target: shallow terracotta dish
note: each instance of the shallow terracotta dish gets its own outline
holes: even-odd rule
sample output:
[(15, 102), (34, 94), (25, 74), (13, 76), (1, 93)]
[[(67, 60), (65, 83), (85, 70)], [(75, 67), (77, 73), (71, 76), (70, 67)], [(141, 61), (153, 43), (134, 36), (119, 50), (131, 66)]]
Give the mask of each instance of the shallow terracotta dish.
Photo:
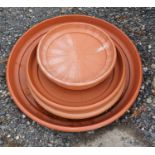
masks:
[(84, 23), (80, 22), (68, 22), (70, 23), (61, 24), (51, 29), (40, 41), (37, 50), (37, 58), (39, 65), (41, 69), (48, 78), (59, 85), (64, 87), (68, 89), (77, 90), (86, 89), (96, 85), (104, 80), (110, 74), (114, 67), (116, 60), (116, 50), (114, 45), (110, 37), (101, 29), (91, 24)]
[(28, 85), (32, 92), (32, 94), (39, 104), (43, 107), (48, 111), (54, 114), (65, 118), (76, 119), (82, 119), (92, 117), (98, 115), (113, 106), (120, 97), (122, 93), (124, 88), (126, 75), (125, 76), (125, 71), (126, 69), (123, 60), (122, 54), (118, 53), (118, 57), (116, 65), (112, 75), (108, 79), (94, 87), (86, 90), (80, 91), (76, 91), (64, 89), (63, 88), (58, 86), (54, 83), (47, 79), (41, 71), (40, 71), (36, 61), (36, 52), (35, 50), (30, 52), (30, 58), (28, 61), (27, 71)]
[[(13, 99), (19, 108), (28, 116), (42, 125), (52, 129), (69, 132), (75, 132), (86, 131), (96, 129), (102, 127), (111, 123), (117, 119), (125, 113), (134, 102), (138, 94), (141, 85), (142, 79), (142, 72), (141, 61), (137, 50), (132, 42), (123, 32), (113, 25), (103, 20), (96, 18), (87, 16), (75, 15), (71, 15), (67, 16), (63, 16), (50, 19), (44, 21), (38, 24), (33, 27), (22, 36), (17, 42), (13, 48), (8, 61), (6, 74), (8, 87), (11, 95)], [(25, 49), (34, 48), (38, 43), (41, 37), (49, 30), (54, 26), (61, 23), (68, 22), (72, 22), (76, 21), (90, 23), (100, 27), (109, 34), (118, 50), (124, 52), (126, 59), (126, 63), (128, 70), (128, 78), (126, 78), (126, 87), (121, 97), (115, 106), (108, 110), (107, 112), (93, 118), (86, 119), (80, 120), (74, 120), (64, 119), (51, 114), (46, 111), (38, 105), (33, 98), (28, 88), (26, 78), (26, 67), (27, 57), (29, 53), (25, 52)]]

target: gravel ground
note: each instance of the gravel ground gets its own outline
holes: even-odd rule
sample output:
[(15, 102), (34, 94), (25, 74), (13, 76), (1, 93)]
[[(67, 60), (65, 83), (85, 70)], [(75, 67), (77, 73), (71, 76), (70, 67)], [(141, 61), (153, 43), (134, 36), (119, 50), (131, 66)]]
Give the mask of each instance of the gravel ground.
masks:
[[(137, 139), (146, 146), (155, 146), (155, 8), (0, 8), (0, 146), (89, 146), (90, 142), (95, 141), (92, 146), (108, 146), (97, 144), (95, 140), (106, 132), (119, 127), (123, 130), (129, 129), (134, 132), (134, 139), (121, 146), (138, 146), (134, 143)], [(63, 14), (74, 14), (72, 13), (84, 14), (98, 17), (106, 20), (116, 25), (121, 29), (133, 40), (137, 47), (141, 56), (143, 65), (143, 76), (144, 74), (143, 83), (139, 95), (135, 103), (129, 111), (119, 120), (111, 125), (110, 126), (93, 131), (81, 133), (65, 133), (51, 130), (41, 126), (31, 120), (21, 113), (10, 98), (6, 83), (5, 72), (7, 59), (12, 47), (19, 37), (29, 28), (33, 25), (45, 19)], [(127, 140), (131, 137), (128, 135)], [(88, 145), (84, 142), (88, 141)], [(113, 146), (113, 144), (109, 144), (109, 146)], [(114, 130), (115, 133), (118, 130)]]

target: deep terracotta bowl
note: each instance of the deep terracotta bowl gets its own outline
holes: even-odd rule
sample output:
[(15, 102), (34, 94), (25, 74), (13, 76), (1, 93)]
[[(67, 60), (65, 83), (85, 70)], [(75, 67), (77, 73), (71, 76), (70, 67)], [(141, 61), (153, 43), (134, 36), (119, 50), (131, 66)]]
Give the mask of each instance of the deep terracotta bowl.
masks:
[(37, 100), (38, 104), (43, 107), (48, 111), (52, 113), (61, 117), (72, 119), (82, 119), (95, 116), (105, 111), (115, 104), (120, 97), (123, 91), (124, 87), (125, 77), (126, 79), (125, 71), (126, 69), (123, 61), (124, 57), (121, 53), (118, 53), (118, 58), (115, 66), (114, 75), (111, 76), (113, 77), (108, 77), (108, 79), (110, 83), (108, 84), (107, 80), (106, 80), (100, 84), (93, 88), (82, 91), (78, 91), (68, 90), (64, 89), (53, 83), (44, 76), (44, 74), (40, 71), (36, 61), (36, 52), (35, 50), (30, 52), (30, 57), (28, 61), (27, 70), (28, 85), (31, 90), (33, 97)]
[(116, 60), (116, 50), (114, 45), (110, 37), (103, 30), (98, 27), (94, 26), (94, 25), (81, 22), (69, 22), (64, 24), (60, 24), (51, 29), (46, 34), (40, 41), (37, 50), (37, 60), (40, 67), (44, 74), (51, 80), (59, 85), (68, 89), (76, 90), (80, 90), (89, 88), (94, 86), (101, 82), (110, 74), (114, 67)]
[[(137, 50), (131, 40), (119, 29), (115, 26), (103, 20), (96, 18), (87, 16), (75, 15), (71, 15), (67, 16), (61, 16), (46, 20), (34, 26), (23, 35), (17, 42), (13, 48), (9, 57), (7, 67), (6, 76), (8, 88), (13, 99), (16, 104), (21, 110), (23, 112), (29, 117), (40, 124), (49, 128), (62, 131), (69, 132), (76, 132), (92, 130), (105, 126), (111, 123), (116, 120), (124, 114), (131, 106), (134, 102), (139, 92), (142, 80), (142, 67), (140, 57)], [(128, 69), (127, 72), (129, 76), (126, 79), (126, 87), (121, 97), (117, 103), (110, 109), (107, 112), (93, 118), (86, 119), (82, 120), (74, 120), (64, 119), (51, 114), (46, 111), (38, 105), (33, 98), (28, 88), (26, 78), (26, 64), (30, 49), (36, 47), (39, 41), (44, 34), (51, 29), (54, 25), (66, 22), (70, 22), (71, 21), (76, 21), (90, 23), (100, 27), (109, 34), (118, 50), (123, 52), (126, 58), (126, 64)]]

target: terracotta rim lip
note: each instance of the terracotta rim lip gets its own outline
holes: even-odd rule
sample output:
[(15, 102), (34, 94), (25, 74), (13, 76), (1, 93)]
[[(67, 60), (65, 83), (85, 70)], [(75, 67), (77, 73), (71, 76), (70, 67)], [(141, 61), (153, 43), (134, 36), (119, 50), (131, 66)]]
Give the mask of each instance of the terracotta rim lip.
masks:
[[(125, 37), (132, 46), (132, 48), (136, 51), (135, 53), (137, 56), (137, 63), (138, 63), (140, 68), (139, 71), (140, 74), (139, 79), (134, 95), (131, 97), (129, 102), (116, 114), (103, 122), (96, 123), (96, 124), (79, 127), (69, 127), (52, 124), (46, 122), (42, 120), (36, 116), (32, 114), (23, 107), (15, 96), (11, 85), (9, 79), (9, 70), (10, 68), (8, 67), (11, 60), (11, 56), (13, 55), (13, 52), (10, 53), (7, 64), (6, 73), (6, 80), (8, 87), (10, 93), (15, 103), (20, 109), (22, 111), (28, 116), (40, 124), (49, 128), (52, 128), (59, 131), (70, 132), (81, 132), (85, 131), (92, 130), (102, 127), (111, 123), (123, 115), (132, 105), (136, 99), (137, 95), (138, 97), (139, 90), (141, 86), (142, 82), (143, 71), (142, 70), (142, 63), (137, 49), (134, 44), (125, 33), (118, 28), (114, 25), (104, 20), (104, 22), (113, 27), (119, 32), (125, 35), (122, 35)], [(41, 24), (45, 23), (51, 19), (47, 19), (33, 26), (22, 35), (18, 40), (13, 47), (11, 51), (13, 51), (21, 40), (25, 37), (25, 35), (31, 31), (34, 28)], [(61, 18), (65, 16), (72, 17), (78, 16), (97, 19), (99, 21), (103, 22), (103, 20), (99, 18), (95, 17), (88, 16), (86, 15), (81, 15), (74, 14), (70, 15), (66, 15), (54, 17), (53, 19)]]
[[(40, 99), (42, 99), (45, 103), (46, 104), (50, 105), (48, 106), (53, 105), (55, 107), (63, 109), (77, 110), (81, 110), (85, 109), (94, 108), (102, 105), (103, 104), (103, 100), (104, 102), (108, 100), (114, 96), (116, 96), (113, 94), (116, 94), (121, 88), (123, 84), (125, 77), (126, 74), (125, 71), (126, 73), (125, 69), (126, 69), (124, 65), (122, 67), (122, 75), (121, 79), (118, 84), (117, 86), (112, 93), (102, 100), (90, 105), (76, 107), (70, 106), (66, 106), (58, 104), (52, 101), (51, 101), (42, 95), (35, 87), (31, 81), (29, 70), (29, 66), (32, 53), (29, 56), (28, 61), (26, 67), (26, 71), (29, 88), (30, 86), (32, 90)], [(121, 60), (122, 62), (120, 63), (124, 64), (125, 63), (122, 57), (123, 57), (121, 53), (120, 54)]]
[[(72, 112), (74, 113), (69, 113), (58, 109), (58, 110), (53, 108), (52, 106), (52, 109), (49, 105), (45, 104), (44, 103), (42, 100), (37, 97), (31, 89), (30, 87), (30, 91), (32, 95), (37, 102), (41, 107), (47, 111), (48, 111), (53, 114), (59, 117), (62, 117), (63, 118), (76, 120), (85, 119), (94, 117), (103, 113), (107, 110), (113, 106), (117, 103), (118, 97), (119, 99), (124, 89), (125, 85), (125, 78), (124, 81), (122, 89), (121, 88), (118, 92), (117, 90), (116, 96), (117, 94), (117, 100), (116, 97), (111, 99), (109, 102), (111, 102), (111, 100), (116, 102), (113, 102), (113, 104), (107, 104), (103, 107), (101, 107), (101, 106), (96, 109), (97, 110), (92, 110), (88, 112), (83, 112), (74, 114), (76, 113)], [(41, 101), (41, 105), (40, 103)], [(50, 111), (49, 109), (50, 107)], [(103, 110), (104, 108), (104, 112)]]
[[(67, 24), (68, 23), (65, 23), (61, 24), (57, 24), (59, 25), (50, 30), (43, 36), (39, 42), (37, 49), (37, 61), (39, 65), (39, 66), (45, 75), (51, 80), (64, 86), (68, 87), (77, 87), (78, 90), (81, 90), (80, 86), (81, 87), (86, 87), (84, 86), (88, 87), (83, 89), (85, 89), (90, 88), (92, 84), (94, 87), (94, 83), (95, 85), (99, 84), (97, 83), (103, 81), (111, 72), (115, 65), (117, 57), (117, 53), (116, 48), (112, 40), (108, 34), (103, 30), (101, 28), (91, 24), (87, 23), (86, 24), (91, 26), (100, 31), (107, 37), (110, 42), (114, 52), (113, 53), (113, 61), (112, 63), (106, 72), (94, 80), (92, 80), (88, 82), (73, 83), (69, 82), (65, 82), (65, 83), (61, 80), (58, 79), (53, 76), (48, 74), (45, 68), (42, 64), (40, 57), (40, 51), (39, 53), (40, 49), (40, 48), (42, 45), (43, 40), (55, 29), (62, 26)], [(81, 23), (79, 22), (70, 22), (73, 23)], [(73, 89), (74, 90), (77, 88)], [(57, 18), (56, 16), (55, 18)], [(73, 88), (69, 88), (71, 89)]]

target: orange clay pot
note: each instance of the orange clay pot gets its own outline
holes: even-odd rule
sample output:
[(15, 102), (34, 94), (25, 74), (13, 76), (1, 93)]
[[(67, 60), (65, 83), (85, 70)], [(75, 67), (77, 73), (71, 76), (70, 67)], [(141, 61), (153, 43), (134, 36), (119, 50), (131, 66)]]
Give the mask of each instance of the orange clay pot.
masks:
[[(28, 62), (27, 71), (27, 75), (29, 87), (33, 93), (32, 94), (39, 104), (43, 107), (48, 111), (54, 114), (65, 118), (76, 119), (82, 119), (95, 116), (105, 111), (115, 104), (121, 95), (123, 91), (125, 83), (125, 68), (126, 70), (124, 63), (122, 62), (124, 57), (121, 57), (120, 53), (118, 53), (118, 58), (116, 66), (113, 74), (106, 80), (100, 84), (92, 88), (86, 90), (80, 91), (76, 91), (64, 89), (58, 86), (47, 79), (41, 71), (40, 73), (39, 67), (37, 67), (35, 51), (31, 51), (34, 53), (32, 53)], [(106, 81), (109, 80), (109, 82)], [(38, 101), (41, 100), (40, 102)]]
[[(86, 131), (96, 129), (102, 127), (111, 123), (116, 120), (124, 114), (130, 107), (134, 102), (138, 94), (141, 85), (142, 79), (142, 67), (140, 58), (137, 50), (132, 42), (123, 32), (113, 25), (103, 20), (96, 18), (87, 16), (77, 15), (70, 15), (68, 16), (61, 16), (46, 20), (34, 26), (23, 35), (17, 42), (12, 50), (8, 61), (7, 68), (6, 76), (7, 80), (8, 88), (13, 99), (19, 108), (28, 116), (35, 121), (46, 127), (57, 130), (68, 132), (75, 132)], [(125, 56), (125, 62), (127, 74), (125, 88), (123, 92), (121, 97), (113, 107), (106, 112), (99, 115), (95, 117), (86, 119), (76, 120), (65, 119), (51, 114), (39, 106), (32, 96), (28, 88), (26, 78), (26, 66), (30, 49), (34, 49), (37, 45), (43, 35), (53, 27), (57, 25), (62, 23), (71, 22), (81, 22), (93, 24), (101, 28), (110, 36), (114, 43), (117, 50), (122, 52)]]
[(104, 80), (110, 74), (113, 69), (116, 62), (116, 50), (114, 45), (112, 41), (108, 35), (101, 29), (91, 24), (84, 23), (80, 22), (68, 22), (70, 23), (61, 24), (51, 29), (40, 41), (37, 50), (37, 59), (40, 67), (44, 74), (51, 80), (59, 85), (68, 89), (77, 90), (86, 89), (96, 85)]

